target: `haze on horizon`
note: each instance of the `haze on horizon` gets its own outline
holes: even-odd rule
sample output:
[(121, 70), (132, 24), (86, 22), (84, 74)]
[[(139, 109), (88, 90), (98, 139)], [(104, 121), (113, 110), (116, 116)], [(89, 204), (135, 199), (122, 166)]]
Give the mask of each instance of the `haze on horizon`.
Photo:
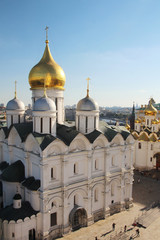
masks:
[(14, 97), (14, 81), (17, 80), (17, 95), (26, 105), (31, 102), (31, 93), (28, 81), (28, 76), (32, 67), (39, 62), (43, 54), (45, 46), (45, 27), (49, 26), (49, 44), (52, 55), (55, 60), (63, 69), (66, 75), (66, 80), (64, 98), (65, 105), (71, 105), (76, 104), (81, 98), (86, 97), (87, 77), (91, 77), (90, 86), (90, 96), (96, 100), (100, 106), (121, 106), (132, 107), (134, 101), (137, 105), (147, 104), (150, 97), (154, 98), (156, 102), (160, 102), (160, 95), (159, 91), (160, 79), (160, 19), (159, 15), (160, 9), (160, 0), (136, 0), (132, 1), (124, 0), (114, 0), (110, 1), (102, 0), (58, 0), (47, 0), (49, 1), (37, 0), (34, 1), (6, 0), (0, 2), (0, 26), (1, 30), (0, 39), (0, 69), (1, 95), (0, 102), (5, 104)]

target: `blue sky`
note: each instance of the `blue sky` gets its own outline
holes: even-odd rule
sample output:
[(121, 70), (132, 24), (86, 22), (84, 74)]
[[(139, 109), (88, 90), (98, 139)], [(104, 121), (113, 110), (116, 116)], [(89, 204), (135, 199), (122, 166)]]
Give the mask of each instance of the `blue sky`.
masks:
[(45, 30), (46, 24), (49, 28), (49, 44), (52, 55), (55, 60), (63, 69), (66, 75), (66, 80), (64, 96), (65, 98), (65, 105), (71, 104), (75, 104), (86, 95), (87, 77), (91, 77), (90, 86), (90, 96), (96, 100), (100, 106), (132, 106), (133, 102), (140, 104), (146, 104), (151, 96), (156, 102), (160, 102), (160, 13), (160, 0), (49, 0), (0, 0), (0, 74), (1, 92), (0, 103), (6, 103), (14, 97), (14, 81), (17, 80), (17, 96), (26, 104), (31, 103), (31, 91), (29, 90), (28, 75), (31, 69), (42, 57), (45, 46)]

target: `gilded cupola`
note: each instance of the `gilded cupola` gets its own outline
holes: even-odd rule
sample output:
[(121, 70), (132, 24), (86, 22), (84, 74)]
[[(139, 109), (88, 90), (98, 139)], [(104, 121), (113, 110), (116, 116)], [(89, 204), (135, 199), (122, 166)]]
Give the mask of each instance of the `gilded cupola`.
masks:
[(152, 101), (150, 99), (148, 106), (145, 108), (144, 113), (145, 111), (145, 115), (156, 115), (157, 113), (157, 109), (152, 105)]
[(29, 74), (29, 83), (31, 87), (31, 89), (39, 89), (44, 88), (44, 82), (46, 87), (47, 88), (53, 88), (60, 89), (64, 90), (65, 80), (65, 74), (62, 68), (56, 63), (51, 54), (49, 47), (49, 42), (46, 36), (46, 45), (44, 53), (41, 59), (38, 64), (35, 65), (31, 70)]

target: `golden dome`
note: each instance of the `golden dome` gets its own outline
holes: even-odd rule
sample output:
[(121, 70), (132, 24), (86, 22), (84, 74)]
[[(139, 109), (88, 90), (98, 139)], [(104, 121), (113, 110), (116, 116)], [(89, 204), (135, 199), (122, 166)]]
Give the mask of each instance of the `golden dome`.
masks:
[(34, 66), (31, 70), (29, 74), (29, 83), (31, 87), (31, 89), (35, 89), (44, 88), (44, 84), (46, 88), (55, 88), (64, 90), (65, 78), (65, 74), (63, 70), (54, 60), (50, 52), (49, 46), (48, 45), (49, 41), (47, 39), (46, 41), (46, 45), (45, 50), (43, 56), (37, 65)]
[(157, 114), (157, 110), (152, 104), (151, 100), (150, 100), (148, 105), (144, 111), (145, 111), (145, 115), (156, 115)]
[(138, 117), (135, 121), (135, 123), (141, 123), (142, 120)]

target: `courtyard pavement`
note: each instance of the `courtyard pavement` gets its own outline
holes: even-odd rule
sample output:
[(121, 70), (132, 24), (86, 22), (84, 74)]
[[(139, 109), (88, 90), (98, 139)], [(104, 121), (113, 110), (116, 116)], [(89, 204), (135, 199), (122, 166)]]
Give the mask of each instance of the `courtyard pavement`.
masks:
[[(133, 207), (128, 210), (110, 216), (104, 220), (101, 220), (88, 227), (79, 229), (79, 230), (70, 233), (59, 239), (66, 240), (95, 240), (95, 236), (99, 240), (129, 240), (132, 235), (132, 239), (143, 240), (156, 240), (160, 239), (160, 209), (154, 205), (159, 201), (160, 203), (160, 174), (156, 175), (156, 178), (153, 179), (154, 173), (150, 176), (145, 176), (140, 173), (136, 171), (134, 176), (133, 193)], [(146, 228), (140, 225), (139, 227), (131, 225), (136, 221), (146, 226)], [(115, 230), (116, 231), (112, 231), (112, 222), (116, 223)], [(127, 230), (128, 231), (124, 232), (124, 228), (125, 224), (127, 226)], [(136, 232), (137, 229), (139, 229), (140, 235), (138, 236)]]

